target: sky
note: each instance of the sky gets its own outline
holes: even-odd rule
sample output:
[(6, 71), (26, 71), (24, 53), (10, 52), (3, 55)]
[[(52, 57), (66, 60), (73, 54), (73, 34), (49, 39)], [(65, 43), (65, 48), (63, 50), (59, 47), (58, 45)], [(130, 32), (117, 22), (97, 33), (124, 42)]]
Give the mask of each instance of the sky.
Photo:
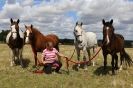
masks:
[(127, 40), (133, 40), (133, 0), (0, 0), (0, 31), (10, 29), (10, 18), (12, 18), (15, 20), (20, 19), (20, 26), (21, 30), (25, 31), (24, 25), (31, 25), (31, 24), (35, 27), (45, 35), (52, 33), (53, 33), (59, 36), (59, 38), (65, 38), (72, 39), (74, 38), (73, 33), (74, 28), (77, 21), (82, 22), (83, 22), (83, 29), (87, 32), (93, 32), (97, 34), (97, 39), (102, 39), (102, 27), (103, 27), (102, 23), (102, 19), (105, 19), (105, 21), (109, 21), (112, 19), (114, 20), (113, 24), (115, 29), (115, 33), (117, 33), (122, 34), (125, 38)]

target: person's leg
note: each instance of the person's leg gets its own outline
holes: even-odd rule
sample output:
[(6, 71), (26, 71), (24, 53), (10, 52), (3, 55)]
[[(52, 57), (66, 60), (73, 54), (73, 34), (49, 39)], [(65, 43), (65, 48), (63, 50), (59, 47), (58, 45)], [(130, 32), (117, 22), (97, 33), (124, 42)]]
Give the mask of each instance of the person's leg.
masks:
[(59, 71), (62, 66), (62, 63), (59, 61), (57, 61), (53, 62), (59, 65), (55, 70), (56, 72), (60, 72)]
[(45, 64), (44, 67), (44, 69), (43, 69), (46, 74), (51, 74), (52, 72), (52, 64)]

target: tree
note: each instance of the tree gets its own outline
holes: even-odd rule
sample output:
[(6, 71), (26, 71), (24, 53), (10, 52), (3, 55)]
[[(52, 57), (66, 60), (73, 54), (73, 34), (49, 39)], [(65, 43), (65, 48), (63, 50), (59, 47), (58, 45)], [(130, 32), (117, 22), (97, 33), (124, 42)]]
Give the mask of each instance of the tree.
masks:
[(5, 43), (6, 41), (6, 37), (9, 32), (9, 30), (2, 30), (0, 34), (0, 41)]

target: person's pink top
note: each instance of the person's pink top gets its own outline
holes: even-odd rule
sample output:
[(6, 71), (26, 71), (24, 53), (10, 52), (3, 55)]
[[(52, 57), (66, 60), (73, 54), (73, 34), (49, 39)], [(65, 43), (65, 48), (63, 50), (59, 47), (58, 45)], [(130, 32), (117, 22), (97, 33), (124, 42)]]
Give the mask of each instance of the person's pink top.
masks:
[(57, 58), (57, 54), (58, 52), (54, 47), (52, 51), (47, 50), (49, 49), (44, 49), (42, 54), (42, 58), (43, 56), (45, 61), (49, 61), (50, 63), (54, 62)]

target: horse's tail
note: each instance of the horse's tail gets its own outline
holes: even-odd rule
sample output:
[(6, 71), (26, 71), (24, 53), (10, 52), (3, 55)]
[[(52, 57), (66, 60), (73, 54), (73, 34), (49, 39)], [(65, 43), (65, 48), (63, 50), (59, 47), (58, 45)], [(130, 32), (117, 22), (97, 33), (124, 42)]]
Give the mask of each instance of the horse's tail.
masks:
[(131, 58), (128, 54), (128, 53), (125, 52), (125, 49), (124, 51), (124, 60), (126, 64), (127, 65), (131, 66), (133, 64), (133, 60)]

